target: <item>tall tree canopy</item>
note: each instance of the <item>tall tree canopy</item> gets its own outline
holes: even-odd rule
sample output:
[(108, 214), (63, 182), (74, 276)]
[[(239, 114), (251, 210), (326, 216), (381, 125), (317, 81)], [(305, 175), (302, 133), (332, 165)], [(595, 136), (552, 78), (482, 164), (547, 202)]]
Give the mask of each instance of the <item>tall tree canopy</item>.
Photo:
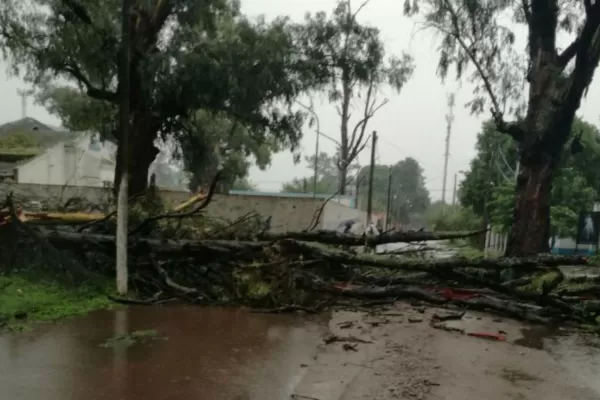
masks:
[[(319, 62), (305, 58), (295, 38), (301, 30), (284, 18), (268, 23), (262, 20), (253, 22), (241, 15), (238, 2), (233, 0), (133, 0), (130, 69), (131, 96), (130, 103), (130, 188), (132, 195), (146, 188), (148, 168), (158, 153), (154, 143), (158, 135), (193, 135), (197, 133), (196, 117), (200, 110), (219, 118), (225, 118), (237, 129), (240, 124), (259, 143), (273, 138), (285, 144), (295, 145), (300, 138), (301, 114), (288, 108), (298, 94), (313, 87), (321, 76)], [(16, 73), (24, 73), (25, 79), (41, 91), (41, 97), (66, 125), (80, 129), (88, 127), (102, 131), (120, 142), (115, 115), (119, 88), (117, 66), (120, 44), (120, 9), (118, 0), (97, 1), (85, 0), (5, 0), (0, 5), (0, 46)], [(121, 157), (117, 157), (117, 178), (119, 175)]]
[[(471, 209), (474, 213), (490, 222), (498, 228), (508, 231), (512, 224), (512, 212), (514, 200), (515, 170), (518, 158), (516, 143), (497, 131), (493, 122), (489, 121), (483, 124), (477, 143), (477, 154), (459, 187), (459, 198), (462, 205)], [(573, 127), (573, 138), (565, 150), (566, 154), (555, 172), (554, 183), (551, 194), (551, 221), (550, 235), (574, 236), (576, 230), (578, 214), (583, 210), (591, 210), (599, 195), (598, 190), (600, 182), (600, 133), (596, 127), (576, 118)], [(582, 145), (581, 151), (574, 156), (570, 149)]]
[[(389, 181), (391, 176), (390, 205), (390, 219), (401, 224), (409, 224), (412, 218), (428, 209), (431, 203), (430, 196), (425, 184), (424, 172), (418, 161), (411, 157), (407, 157), (393, 165), (375, 165), (373, 185), (373, 209), (382, 212), (386, 211)], [(361, 185), (359, 192), (359, 206), (364, 209), (367, 203), (368, 189), (369, 166), (362, 168), (359, 174), (359, 181)]]
[[(313, 170), (313, 174), (302, 178), (294, 178), (291, 182), (285, 183), (282, 187), (283, 192), (314, 192), (318, 194), (334, 194), (339, 192), (339, 182), (340, 178), (337, 166), (337, 157), (330, 155), (325, 152), (321, 152), (317, 159), (317, 173), (316, 190), (314, 190), (315, 186), (314, 181), (315, 156), (305, 156), (306, 166)], [(355, 174), (359, 169), (358, 164), (352, 164), (347, 169), (348, 173)], [(355, 183), (353, 178), (350, 183)]]
[[(470, 104), (473, 112), (482, 112), (490, 104), (497, 130), (511, 137), (518, 143), (521, 168), (516, 184), (515, 204), (507, 251), (510, 255), (530, 255), (548, 250), (550, 203), (553, 179), (569, 138), (575, 114), (592, 79), (600, 58), (600, 1), (550, 0), (486, 1), (438, 0), (406, 0), (405, 12), (424, 16), (424, 25), (439, 32), (442, 38), (439, 48), (439, 72), (444, 78), (453, 66), (459, 78), (466, 73), (471, 74), (469, 80), (476, 85), (475, 96)], [(526, 49), (524, 53), (519, 49), (524, 45), (516, 39), (518, 25), (524, 26), (527, 32)], [(571, 38), (567, 47), (559, 46), (557, 38), (560, 33)], [(509, 123), (504, 117), (511, 117), (515, 120)]]
[[(377, 112), (387, 103), (387, 99), (378, 98), (381, 89), (385, 86), (391, 87), (394, 91), (399, 92), (412, 74), (413, 66), (411, 57), (405, 54), (400, 58), (390, 57), (386, 59), (385, 49), (378, 29), (358, 22), (357, 15), (368, 2), (363, 2), (359, 8), (352, 9), (351, 0), (338, 0), (337, 5), (329, 17), (324, 11), (314, 14), (307, 14), (305, 21), (306, 26), (299, 40), (303, 48), (307, 49), (309, 56), (317, 60), (328, 60), (327, 79), (320, 89), (326, 92), (331, 103), (335, 105), (340, 118), (340, 156), (338, 160), (340, 194), (345, 194), (349, 167), (368, 143), (367, 125)], [(355, 124), (351, 125), (351, 115), (354, 111), (358, 116)], [(360, 104), (356, 109), (352, 104)]]

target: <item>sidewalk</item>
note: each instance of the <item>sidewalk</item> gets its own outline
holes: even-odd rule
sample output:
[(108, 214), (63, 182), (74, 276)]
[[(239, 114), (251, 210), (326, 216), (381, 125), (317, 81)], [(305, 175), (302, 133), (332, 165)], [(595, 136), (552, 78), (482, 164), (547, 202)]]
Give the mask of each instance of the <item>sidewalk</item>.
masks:
[(343, 311), (334, 313), (329, 323), (330, 339), (341, 339), (322, 346), (291, 398), (301, 400), (416, 399), (473, 400), (518, 400), (535, 399), (556, 400), (596, 400), (600, 398), (600, 349), (587, 346), (576, 336), (554, 337), (544, 339), (545, 329), (528, 327), (512, 321), (476, 313), (467, 313), (459, 320), (440, 323), (448, 329), (461, 329), (468, 333), (488, 332), (497, 334), (499, 330), (506, 341), (493, 341), (456, 332), (436, 329), (429, 325), (435, 310), (397, 302), (393, 307), (373, 313)]

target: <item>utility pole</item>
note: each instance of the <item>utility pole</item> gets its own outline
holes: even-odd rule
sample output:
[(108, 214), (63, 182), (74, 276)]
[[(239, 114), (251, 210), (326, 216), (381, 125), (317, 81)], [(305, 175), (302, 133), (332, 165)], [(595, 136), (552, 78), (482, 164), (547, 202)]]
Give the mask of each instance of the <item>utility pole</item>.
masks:
[(373, 182), (374, 178), (375, 157), (376, 151), (377, 137), (377, 133), (378, 132), (374, 131), (372, 136), (371, 157), (370, 167), (369, 174), (368, 193), (367, 200), (367, 222), (366, 226), (369, 227), (371, 223), (372, 211)]
[(389, 227), (390, 211), (391, 196), (392, 178), (392, 166), (389, 167), (388, 180), (388, 186), (386, 208), (385, 227), (384, 231), (388, 231)]
[(28, 92), (25, 90), (19, 89), (18, 88), (17, 93), (21, 98), (21, 115), (22, 119), (26, 118), (27, 116), (27, 100)]
[(447, 173), (449, 157), (450, 139), (452, 130), (452, 126), (454, 121), (454, 110), (455, 98), (454, 94), (449, 94), (447, 102), (449, 108), (448, 113), (446, 116), (447, 129), (446, 130), (445, 148), (444, 161), (443, 179), (442, 198), (442, 203), (446, 203), (445, 199), (447, 180)]
[(456, 203), (457, 184), (457, 173), (455, 173), (454, 176), (454, 183), (453, 192), (452, 205), (455, 205)]
[(319, 149), (319, 145), (320, 133), (318, 129), (317, 128), (316, 137), (315, 155), (314, 166), (313, 188), (313, 197), (316, 198), (317, 191), (318, 173), (318, 165)]
[(121, 176), (116, 178), (120, 179), (117, 203), (116, 260), (116, 267), (117, 271), (116, 276), (117, 292), (122, 295), (128, 293), (128, 201), (129, 155), (128, 142), (130, 118), (129, 119), (130, 109), (130, 29), (130, 18), (131, 0), (122, 0), (122, 22), (121, 57), (119, 68), (120, 124), (120, 138), (119, 145), (121, 148)]

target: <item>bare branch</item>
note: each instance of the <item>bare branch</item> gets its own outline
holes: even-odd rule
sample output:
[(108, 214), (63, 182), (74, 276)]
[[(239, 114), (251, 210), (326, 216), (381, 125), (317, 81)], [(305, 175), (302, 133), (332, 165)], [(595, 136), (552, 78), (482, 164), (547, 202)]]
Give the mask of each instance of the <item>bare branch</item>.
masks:
[(482, 81), (492, 103), (492, 114), (498, 131), (509, 135), (517, 141), (523, 140), (524, 132), (519, 123), (506, 123), (503, 118), (503, 114), (498, 99), (495, 94), (490, 80), (483, 67), (476, 57), (471, 48), (460, 35), (460, 26), (458, 25), (459, 17), (451, 3), (446, 0), (444, 0), (451, 17), (453, 28), (451, 32), (438, 24), (432, 24), (432, 26), (440, 31), (453, 37), (465, 52), (475, 67), (479, 76)]
[(368, 90), (364, 108), (363, 117), (355, 126), (352, 133), (349, 146), (349, 155), (348, 157), (349, 163), (366, 147), (366, 141), (364, 140), (367, 126), (369, 121), (376, 113), (379, 110), (389, 102), (386, 98), (378, 104), (376, 97), (374, 94), (374, 84), (372, 81)]
[(129, 232), (130, 236), (135, 234), (139, 232), (142, 228), (148, 225), (149, 223), (164, 219), (179, 219), (188, 217), (192, 216), (196, 214), (208, 206), (214, 196), (217, 185), (220, 180), (221, 175), (221, 171), (218, 171), (210, 185), (209, 190), (206, 196), (201, 203), (194, 207), (191, 211), (183, 213), (180, 212), (160, 214), (149, 218), (143, 221), (135, 228)]
[[(352, 15), (352, 19), (355, 20), (356, 18), (356, 17), (361, 10), (367, 6), (370, 1), (371, 0), (364, 0), (358, 8)], [(351, 1), (349, 0), (348, 1), (348, 8), (350, 12), (350, 5)]]

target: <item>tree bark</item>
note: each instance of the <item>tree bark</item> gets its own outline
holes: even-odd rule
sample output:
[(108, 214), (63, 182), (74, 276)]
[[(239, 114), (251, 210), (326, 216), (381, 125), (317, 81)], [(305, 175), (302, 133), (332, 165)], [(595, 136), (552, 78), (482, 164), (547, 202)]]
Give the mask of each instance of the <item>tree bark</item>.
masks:
[[(130, 198), (144, 193), (148, 185), (148, 171), (150, 166), (160, 151), (153, 145), (158, 131), (154, 129), (149, 122), (149, 118), (143, 115), (139, 112), (135, 112), (130, 130), (129, 143), (129, 163), (128, 167), (129, 173), (129, 194)], [(115, 171), (114, 192), (118, 194), (119, 186), (119, 182), (118, 178), (122, 169), (122, 160), (121, 153), (122, 149), (119, 143), (117, 154), (117, 159)]]
[[(517, 181), (515, 199), (515, 205), (513, 217), (513, 222), (507, 246), (506, 255), (511, 256), (530, 256), (549, 251), (550, 212), (552, 183), (552, 179), (556, 164), (553, 157), (542, 157), (533, 163), (529, 163), (522, 157), (523, 164)], [(557, 144), (561, 150), (562, 143)]]

